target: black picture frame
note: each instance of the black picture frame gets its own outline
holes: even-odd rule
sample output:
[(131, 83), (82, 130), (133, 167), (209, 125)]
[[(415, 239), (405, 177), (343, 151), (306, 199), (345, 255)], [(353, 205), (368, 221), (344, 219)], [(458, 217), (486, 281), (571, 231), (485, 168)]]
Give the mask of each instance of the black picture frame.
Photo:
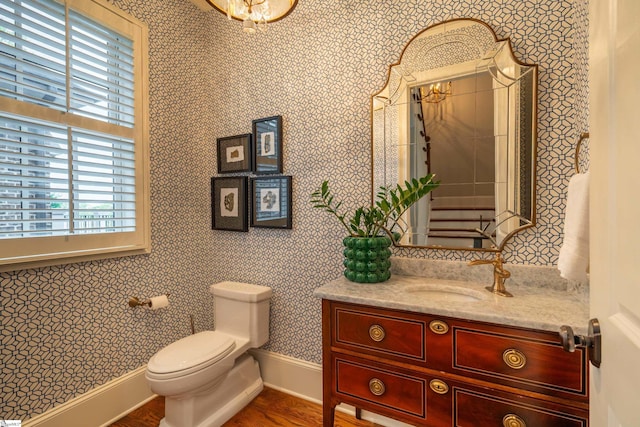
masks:
[(211, 178), (212, 229), (244, 232), (248, 232), (248, 223), (247, 219), (248, 215), (248, 194), (247, 190), (248, 186), (248, 178), (244, 176), (242, 177), (215, 177)]
[(290, 229), (292, 228), (292, 176), (269, 176), (267, 177), (255, 177), (251, 179), (250, 189), (250, 193), (252, 201), (252, 211), (250, 223), (251, 227)]
[(282, 116), (274, 116), (266, 118), (258, 119), (252, 121), (252, 126), (254, 146), (254, 171), (258, 174), (271, 174), (282, 173)]
[(252, 134), (237, 135), (219, 138), (217, 140), (217, 165), (219, 174), (227, 173), (248, 172), (253, 171), (253, 159), (254, 151), (252, 147)]

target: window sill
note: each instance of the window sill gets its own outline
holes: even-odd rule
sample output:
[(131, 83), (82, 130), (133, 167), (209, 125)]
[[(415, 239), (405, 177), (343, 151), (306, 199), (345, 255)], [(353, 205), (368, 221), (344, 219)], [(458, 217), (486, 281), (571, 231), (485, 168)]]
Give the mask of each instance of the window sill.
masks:
[(62, 255), (45, 259), (34, 260), (30, 261), (19, 261), (0, 265), (0, 273), (9, 272), (46, 267), (62, 265), (75, 264), (91, 261), (141, 255), (147, 255), (151, 253), (150, 244), (148, 247), (120, 250), (109, 252), (74, 254)]

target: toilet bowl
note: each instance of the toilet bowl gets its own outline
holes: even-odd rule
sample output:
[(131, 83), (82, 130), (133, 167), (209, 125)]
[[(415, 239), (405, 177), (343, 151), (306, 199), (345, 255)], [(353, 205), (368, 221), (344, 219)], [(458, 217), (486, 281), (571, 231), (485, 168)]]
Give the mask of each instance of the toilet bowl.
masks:
[(271, 288), (236, 282), (222, 282), (209, 287), (214, 296), (214, 315), (216, 330), (204, 331), (181, 339), (161, 349), (148, 362), (145, 376), (152, 391), (157, 394), (165, 396), (165, 415), (159, 427), (219, 427), (246, 405), (262, 391), (263, 385), (258, 364), (246, 351), (263, 345), (268, 340), (269, 328), (269, 300), (271, 296)]
[(207, 388), (217, 378), (230, 371), (234, 363), (234, 359), (227, 357), (237, 345), (233, 337), (222, 333), (210, 331), (205, 331), (187, 337), (173, 343), (156, 353), (148, 362), (146, 376), (155, 393), (166, 396), (170, 395), (177, 396), (189, 392), (196, 392), (202, 388)]

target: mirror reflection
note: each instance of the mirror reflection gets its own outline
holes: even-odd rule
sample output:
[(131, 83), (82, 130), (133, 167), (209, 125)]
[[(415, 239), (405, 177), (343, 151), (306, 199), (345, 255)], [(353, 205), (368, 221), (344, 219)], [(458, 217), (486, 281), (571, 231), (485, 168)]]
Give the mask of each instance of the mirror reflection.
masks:
[(400, 62), (391, 66), (386, 86), (372, 98), (372, 132), (373, 188), (375, 192), (381, 186), (394, 186), (412, 178), (434, 172), (441, 185), (432, 194), (415, 205), (405, 216), (398, 246), (410, 246), (490, 250), (500, 250), (511, 236), (524, 228), (534, 225), (536, 88), (536, 66), (522, 63), (515, 59), (508, 40), (497, 40), (492, 30), (485, 24), (476, 20), (459, 19), (430, 27), (415, 37), (406, 47)]

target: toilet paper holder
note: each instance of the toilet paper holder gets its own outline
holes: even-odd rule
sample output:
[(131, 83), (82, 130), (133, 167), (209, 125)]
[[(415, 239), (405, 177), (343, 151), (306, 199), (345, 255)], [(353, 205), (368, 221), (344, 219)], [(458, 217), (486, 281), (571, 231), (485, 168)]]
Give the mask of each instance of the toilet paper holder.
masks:
[[(128, 305), (131, 307), (146, 306), (151, 307), (151, 299), (149, 299), (142, 301), (137, 297), (134, 296), (129, 298)], [(167, 292), (166, 296), (167, 298), (171, 295)]]

